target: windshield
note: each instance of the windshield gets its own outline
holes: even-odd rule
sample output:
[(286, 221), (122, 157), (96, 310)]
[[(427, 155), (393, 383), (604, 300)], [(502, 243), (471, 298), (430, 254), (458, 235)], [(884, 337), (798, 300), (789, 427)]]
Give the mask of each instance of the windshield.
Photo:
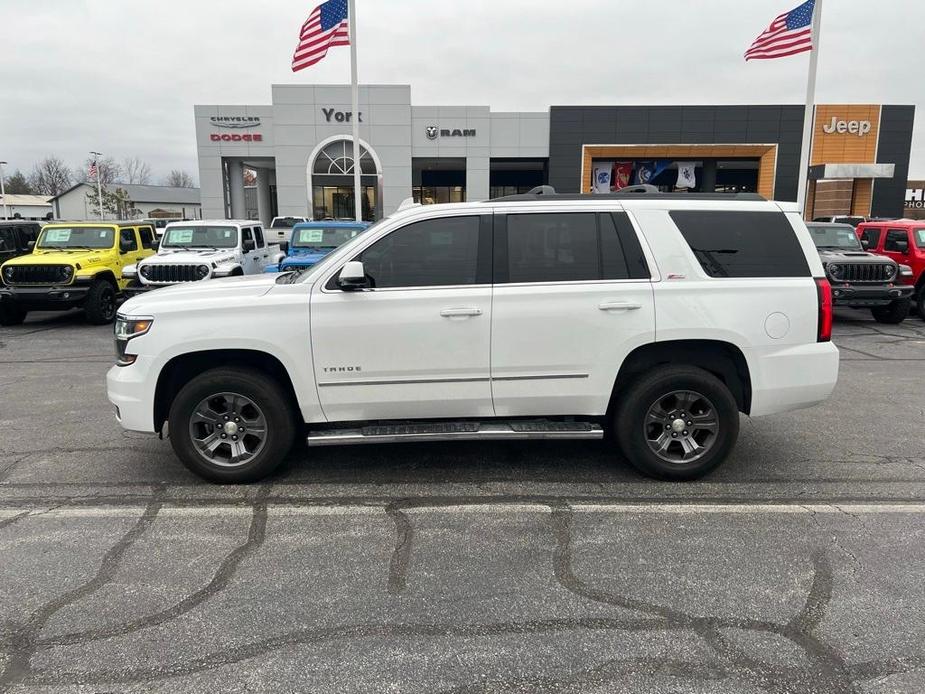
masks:
[(238, 233), (236, 227), (224, 226), (172, 226), (166, 229), (160, 248), (235, 248), (238, 244)]
[(289, 217), (285, 217), (281, 218), (277, 218), (272, 221), (271, 228), (289, 228), (293, 227), (297, 223), (305, 221), (303, 218)]
[(816, 247), (820, 249), (832, 249), (858, 251), (863, 250), (857, 237), (854, 228), (849, 225), (824, 225), (811, 224), (807, 225)]
[(113, 248), (116, 231), (111, 227), (45, 227), (36, 245), (40, 249), (104, 249)]
[(331, 227), (318, 227), (314, 228), (299, 228), (294, 231), (291, 246), (301, 248), (336, 248), (359, 234), (363, 229), (359, 228)]
[[(360, 243), (359, 231), (354, 237), (343, 244), (340, 249), (327, 255), (319, 262), (309, 268), (301, 269), (294, 269), (290, 272), (285, 272), (277, 279), (277, 283), (288, 284), (305, 281), (322, 273), (333, 264), (341, 262), (350, 258), (351, 253), (350, 249)], [(363, 236), (376, 230), (385, 223), (391, 221), (391, 217), (384, 217), (362, 230)]]

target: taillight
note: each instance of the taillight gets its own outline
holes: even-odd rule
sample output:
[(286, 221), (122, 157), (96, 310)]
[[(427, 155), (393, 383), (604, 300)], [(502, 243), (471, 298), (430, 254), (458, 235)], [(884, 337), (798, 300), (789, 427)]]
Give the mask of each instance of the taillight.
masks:
[(814, 279), (817, 287), (818, 309), (818, 321), (817, 342), (826, 342), (831, 340), (833, 320), (833, 305), (832, 288), (827, 279), (821, 278)]

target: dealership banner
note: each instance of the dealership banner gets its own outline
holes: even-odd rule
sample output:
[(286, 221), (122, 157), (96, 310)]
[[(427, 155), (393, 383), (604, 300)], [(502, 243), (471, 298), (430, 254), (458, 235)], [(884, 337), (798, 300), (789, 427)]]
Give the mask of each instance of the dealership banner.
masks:
[(614, 162), (610, 161), (604, 162), (596, 162), (593, 167), (593, 180), (592, 193), (607, 193), (611, 192), (611, 179)]
[(689, 162), (678, 162), (678, 177), (676, 187), (681, 188), (691, 189), (696, 186), (695, 169), (695, 163)]
[(671, 164), (671, 160), (657, 160), (653, 162), (641, 162), (637, 163), (635, 179), (635, 184), (648, 184), (660, 174), (664, 171), (669, 168)]
[(616, 162), (613, 169), (612, 184), (613, 190), (619, 190), (630, 185), (633, 171), (633, 162)]

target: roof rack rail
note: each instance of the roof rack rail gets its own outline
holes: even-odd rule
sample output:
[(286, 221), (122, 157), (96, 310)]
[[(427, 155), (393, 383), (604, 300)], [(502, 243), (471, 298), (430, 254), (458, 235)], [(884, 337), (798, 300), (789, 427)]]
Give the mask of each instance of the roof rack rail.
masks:
[(525, 193), (503, 196), (490, 199), (488, 202), (545, 201), (555, 201), (617, 199), (650, 199), (654, 197), (673, 200), (718, 200), (729, 199), (755, 201), (766, 201), (764, 197), (755, 193), (695, 193), (685, 192), (669, 193), (661, 192), (656, 186), (648, 184), (639, 184), (625, 187), (617, 191), (606, 193), (557, 193), (553, 187), (548, 185), (538, 186)]

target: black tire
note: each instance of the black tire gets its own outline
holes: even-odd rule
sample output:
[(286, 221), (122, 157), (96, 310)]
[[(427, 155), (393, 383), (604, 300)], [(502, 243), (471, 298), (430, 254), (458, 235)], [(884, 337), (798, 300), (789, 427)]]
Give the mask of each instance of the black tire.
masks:
[(906, 299), (896, 300), (885, 306), (873, 307), (871, 311), (874, 318), (877, 322), (885, 324), (900, 324), (909, 314), (911, 306), (911, 299)]
[(91, 285), (84, 303), (84, 310), (88, 322), (95, 325), (103, 325), (112, 323), (116, 315), (116, 291), (113, 285), (105, 280), (97, 280)]
[[(204, 372), (187, 383), (178, 393), (171, 406), (168, 420), (170, 441), (176, 454), (188, 469), (206, 479), (217, 482), (232, 483), (252, 482), (265, 477), (275, 470), (292, 447), (297, 429), (295, 409), (290, 405), (290, 397), (276, 380), (259, 372), (233, 367), (221, 367)], [(223, 394), (234, 394), (250, 401), (265, 423), (262, 444), (247, 444), (254, 451), (245, 462), (226, 461), (221, 457), (233, 454), (232, 443), (229, 439), (219, 443), (218, 455), (213, 455), (214, 462), (201, 453), (191, 430), (200, 427), (203, 433), (210, 431), (209, 426), (195, 422), (194, 414), (203, 402), (212, 397), (221, 398)], [(200, 445), (207, 442), (204, 435), (200, 440)], [(245, 436), (241, 436), (241, 446), (245, 443)], [(221, 418), (228, 421), (228, 415)]]
[[(632, 465), (646, 475), (667, 480), (692, 480), (705, 475), (728, 457), (737, 439), (739, 428), (739, 413), (735, 399), (724, 383), (707, 371), (692, 366), (662, 366), (642, 375), (629, 386), (624, 394), (618, 394), (620, 402), (616, 409), (613, 427), (621, 449)], [(700, 407), (695, 417), (705, 416), (704, 404), (710, 405), (710, 411), (715, 413), (716, 427), (715, 433), (697, 431), (696, 435), (702, 437), (700, 442), (706, 450), (693, 460), (673, 462), (663, 459), (650, 447), (649, 439), (660, 430), (661, 424), (646, 424), (649, 411), (659, 403), (669, 402), (679, 390), (701, 396), (693, 402), (693, 407)], [(673, 454), (682, 443), (666, 439), (671, 448), (664, 455)], [(671, 423), (679, 420), (667, 418), (664, 427), (666, 432), (672, 432)], [(693, 436), (696, 426), (690, 428)]]
[(13, 326), (23, 324), (28, 312), (12, 302), (2, 302), (0, 305), (0, 326)]
[(921, 286), (918, 291), (917, 295), (917, 299), (915, 304), (920, 319), (925, 320), (925, 286)]

